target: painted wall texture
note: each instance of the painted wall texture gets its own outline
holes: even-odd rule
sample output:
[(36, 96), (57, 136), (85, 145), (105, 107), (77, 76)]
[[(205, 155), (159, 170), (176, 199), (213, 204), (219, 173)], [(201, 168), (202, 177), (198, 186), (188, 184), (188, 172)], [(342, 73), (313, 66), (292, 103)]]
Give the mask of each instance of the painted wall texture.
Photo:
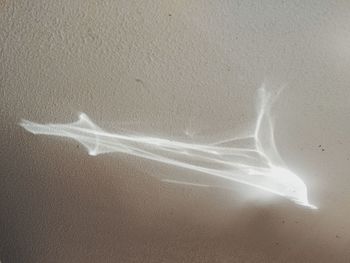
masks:
[[(0, 262), (238, 262), (350, 262), (350, 44), (350, 1), (197, 1), (193, 0), (163, 1), (105, 1), (1, 0), (0, 5), (0, 212)], [(238, 184), (232, 186), (232, 191), (209, 188), (188, 187), (161, 183), (155, 176), (161, 174), (183, 175), (191, 172), (119, 154), (88, 156), (85, 150), (76, 143), (62, 139), (31, 135), (17, 125), (22, 118), (38, 122), (67, 122), (75, 120), (79, 112), (85, 112), (98, 124), (110, 131), (125, 129), (154, 136), (177, 138), (188, 136), (201, 139), (224, 139), (254, 121), (255, 92), (263, 83), (272, 89), (287, 86), (275, 107), (276, 139), (280, 153), (290, 168), (300, 175), (309, 187), (310, 200), (320, 208), (316, 211), (305, 209), (279, 197), (256, 198), (256, 191)]]

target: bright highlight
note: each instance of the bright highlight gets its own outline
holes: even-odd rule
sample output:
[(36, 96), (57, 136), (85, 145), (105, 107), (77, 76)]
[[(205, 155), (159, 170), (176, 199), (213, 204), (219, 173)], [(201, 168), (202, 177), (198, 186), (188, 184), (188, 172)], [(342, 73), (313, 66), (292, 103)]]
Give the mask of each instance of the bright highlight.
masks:
[[(40, 124), (22, 120), (20, 124), (26, 130), (34, 134), (52, 135), (71, 138), (85, 146), (89, 154), (94, 156), (98, 154), (116, 152), (124, 153), (207, 174), (217, 178), (233, 181), (254, 187), (289, 199), (300, 205), (315, 209), (317, 208), (309, 203), (307, 193), (307, 188), (304, 182), (285, 165), (278, 152), (275, 144), (273, 123), (270, 115), (271, 107), (278, 95), (273, 96), (264, 89), (260, 87), (258, 96), (259, 108), (255, 129), (244, 137), (235, 138), (209, 144), (190, 143), (159, 138), (106, 132), (92, 122), (86, 114), (81, 113), (78, 121), (66, 124)], [(190, 185), (205, 186), (209, 185), (193, 183), (174, 179), (164, 179), (163, 181)]]

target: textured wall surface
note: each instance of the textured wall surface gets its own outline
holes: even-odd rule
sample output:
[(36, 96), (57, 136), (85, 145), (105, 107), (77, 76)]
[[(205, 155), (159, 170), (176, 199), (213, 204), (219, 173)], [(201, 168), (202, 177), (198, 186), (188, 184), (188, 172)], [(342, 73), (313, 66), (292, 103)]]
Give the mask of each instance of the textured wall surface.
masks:
[[(0, 7), (0, 230), (0, 259), (2, 263), (15, 262), (249, 262), (350, 262), (350, 45), (350, 1), (198, 1), (192, 0), (138, 1), (122, 0), (114, 1), (0, 0)], [(21, 118), (39, 122), (67, 122), (77, 119), (77, 112), (85, 112), (102, 127), (112, 131), (121, 127), (155, 136), (179, 138), (187, 133), (202, 138), (223, 138), (254, 119), (254, 92), (263, 82), (272, 88), (287, 86), (275, 109), (277, 145), (287, 164), (303, 178), (309, 188), (310, 200), (321, 209), (315, 211), (302, 208), (280, 198), (271, 197), (267, 203), (244, 195), (252, 189), (237, 184), (232, 191), (164, 184), (152, 176), (160, 173), (177, 175), (190, 172), (119, 154), (88, 156), (83, 148), (71, 141), (29, 134), (17, 125)]]

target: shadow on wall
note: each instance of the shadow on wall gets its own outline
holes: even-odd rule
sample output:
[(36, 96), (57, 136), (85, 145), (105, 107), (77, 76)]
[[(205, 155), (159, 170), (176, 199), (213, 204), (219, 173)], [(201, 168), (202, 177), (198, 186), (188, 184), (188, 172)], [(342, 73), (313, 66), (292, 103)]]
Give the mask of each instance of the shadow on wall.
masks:
[(17, 121), (9, 120), (2, 142), (1, 189), (0, 193), (1, 205), (1, 247), (0, 254), (1, 262), (100, 262), (231, 262), (235, 260), (239, 262), (280, 262), (288, 259), (292, 262), (315, 262), (335, 260), (335, 248), (325, 242), (320, 236), (301, 239), (299, 234), (305, 231), (307, 226), (293, 221), (293, 214), (299, 213), (299, 217), (317, 217), (317, 213), (295, 207), (289, 210), (290, 216), (280, 210), (286, 203), (260, 207), (254, 205), (237, 207), (227, 195), (227, 191), (215, 189), (203, 189), (162, 184), (125, 160), (107, 156), (91, 158), (71, 144), (33, 136), (27, 133), (20, 127), (11, 125)]

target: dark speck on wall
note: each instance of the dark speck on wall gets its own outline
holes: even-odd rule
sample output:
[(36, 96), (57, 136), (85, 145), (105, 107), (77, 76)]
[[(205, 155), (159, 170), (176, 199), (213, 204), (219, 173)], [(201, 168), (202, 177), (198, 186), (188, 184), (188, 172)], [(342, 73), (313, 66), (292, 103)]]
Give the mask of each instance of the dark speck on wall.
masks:
[[(318, 148), (321, 148), (322, 147), (321, 143), (319, 146), (318, 144)], [(323, 148), (320, 150), (323, 152), (326, 150)]]

